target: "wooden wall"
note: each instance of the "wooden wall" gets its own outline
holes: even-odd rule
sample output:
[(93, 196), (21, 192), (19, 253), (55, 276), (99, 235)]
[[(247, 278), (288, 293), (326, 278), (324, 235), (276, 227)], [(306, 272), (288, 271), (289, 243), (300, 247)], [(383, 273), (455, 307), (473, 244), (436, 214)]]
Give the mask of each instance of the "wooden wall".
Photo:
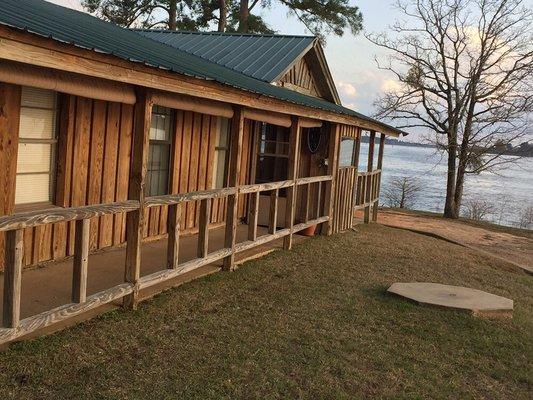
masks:
[[(175, 118), (173, 143), (171, 163), (171, 193), (184, 193), (212, 189), (214, 182), (215, 150), (217, 138), (217, 117), (180, 110), (175, 112)], [(146, 215), (148, 222), (145, 227), (144, 237), (157, 237), (167, 233), (167, 224), (168, 206), (149, 208)], [(252, 133), (254, 125), (251, 120), (246, 120), (243, 139), (243, 154), (241, 159), (240, 176), (240, 184), (250, 183), (250, 169)], [(197, 227), (199, 202), (188, 202), (186, 207), (182, 207), (181, 229), (187, 232), (194, 232)], [(211, 217), (211, 223), (215, 224), (225, 222), (226, 199), (215, 199), (212, 204)], [(239, 218), (245, 218), (247, 196), (240, 196), (239, 201)]]
[(279, 81), (288, 88), (299, 92), (317, 97), (321, 97), (321, 95), (312, 72), (307, 63), (306, 59), (302, 57)]
[[(71, 207), (127, 200), (133, 125), (133, 106), (60, 94), (59, 101), (56, 189), (54, 205), (65, 207)], [(181, 193), (212, 188), (217, 118), (191, 112), (177, 111), (172, 152), (171, 187), (173, 193)], [(0, 83), (0, 168), (4, 173), (0, 174), (0, 216), (20, 211), (14, 207), (14, 192), (20, 109), (20, 86)], [(24, 265), (31, 265), (54, 259), (60, 259), (73, 254), (74, 238), (74, 223), (59, 223), (24, 230)], [(125, 214), (91, 219), (90, 249), (94, 250), (121, 244), (125, 241)], [(145, 236), (156, 237), (166, 233), (167, 209), (163, 207), (150, 210), (147, 221)], [(248, 183), (250, 176), (251, 135), (253, 123), (246, 120), (240, 180), (241, 184)], [(192, 231), (197, 226), (197, 204), (190, 203), (183, 207), (182, 229)], [(212, 211), (212, 223), (224, 222), (225, 199), (214, 200)], [(246, 214), (246, 197), (239, 200), (239, 216), (243, 218)], [(3, 235), (0, 235), (0, 267), (3, 267)]]

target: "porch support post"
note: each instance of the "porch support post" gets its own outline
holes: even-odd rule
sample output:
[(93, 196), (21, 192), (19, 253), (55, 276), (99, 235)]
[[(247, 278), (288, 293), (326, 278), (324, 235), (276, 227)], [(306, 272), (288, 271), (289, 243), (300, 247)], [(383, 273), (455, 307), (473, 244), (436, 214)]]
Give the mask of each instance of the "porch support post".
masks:
[(385, 134), (381, 133), (380, 136), (380, 145), (378, 154), (377, 169), (381, 171), (376, 176), (377, 181), (376, 184), (376, 200), (374, 203), (372, 211), (372, 221), (375, 222), (377, 221), (378, 209), (380, 191), (382, 174), (381, 169), (382, 171), (383, 155), (385, 142), (386, 138)]
[(236, 106), (234, 109), (234, 114), (231, 123), (230, 150), (230, 156), (228, 174), (228, 185), (237, 189), (236, 193), (228, 196), (227, 203), (225, 241), (225, 248), (230, 248), (231, 254), (224, 258), (223, 265), (223, 270), (228, 271), (232, 270), (234, 267), (235, 253), (236, 235), (238, 219), (238, 192), (240, 165), (242, 150), (244, 123), (244, 115), (242, 107)]
[(126, 222), (126, 243), (125, 281), (134, 284), (134, 288), (133, 292), (124, 298), (124, 307), (135, 309), (137, 305), (139, 288), (138, 283), (140, 277), (141, 259), (141, 251), (143, 228), (145, 221), (144, 215), (145, 209), (144, 203), (145, 199), (144, 191), (147, 166), (152, 107), (153, 106), (152, 93), (144, 88), (138, 88), (136, 91), (137, 100), (134, 111), (134, 121), (133, 144), (130, 170), (128, 196), (129, 200), (135, 200), (139, 201), (140, 205), (139, 209), (127, 213)]
[(287, 188), (285, 223), (285, 228), (289, 228), (290, 234), (284, 237), (284, 249), (289, 250), (292, 248), (292, 243), (293, 229), (296, 205), (297, 189), (296, 181), (298, 177), (298, 171), (300, 151), (300, 138), (301, 134), (300, 119), (294, 115), (291, 120), (291, 127), (289, 143), (289, 147), (288, 170), (287, 179), (293, 181), (293, 185)]
[(4, 281), (3, 304), (3, 328), (15, 328), (19, 327), (20, 317), (21, 291), (22, 265), (23, 255), (23, 229), (19, 229), (6, 232), (5, 247), (5, 262)]
[[(370, 172), (373, 170), (374, 153), (375, 141), (375, 135), (376, 135), (375, 131), (371, 131), (369, 139), (368, 160), (367, 171)], [(367, 203), (371, 200), (372, 196), (372, 178), (368, 176), (367, 183), (365, 203)], [(369, 224), (370, 220), (370, 205), (366, 205), (364, 211), (364, 222)]]
[(326, 182), (324, 210), (329, 217), (329, 221), (323, 226), (322, 234), (328, 236), (333, 233), (334, 221), (334, 200), (336, 188), (336, 179), (338, 167), (338, 159), (340, 136), (339, 124), (331, 124), (329, 135), (328, 148), (328, 157), (327, 174), (333, 177), (331, 181)]

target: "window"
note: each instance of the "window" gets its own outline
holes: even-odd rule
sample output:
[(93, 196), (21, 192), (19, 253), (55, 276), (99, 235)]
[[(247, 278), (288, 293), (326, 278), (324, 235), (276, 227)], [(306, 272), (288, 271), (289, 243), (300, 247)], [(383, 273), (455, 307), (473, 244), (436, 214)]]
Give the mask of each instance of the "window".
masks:
[(15, 204), (20, 205), (34, 203), (49, 203), (54, 201), (55, 171), (55, 157), (57, 142), (56, 126), (57, 122), (57, 97), (54, 91), (40, 89), (29, 87), (22, 87), (21, 96), (20, 122), (16, 177), (15, 198)]
[(350, 138), (342, 138), (340, 148), (339, 167), (345, 167), (354, 166), (354, 162), (355, 140)]
[(169, 190), (169, 180), (170, 162), (171, 146), (172, 142), (173, 114), (172, 110), (168, 108), (157, 106), (153, 107), (151, 122), (149, 149), (147, 170), (145, 192), (146, 196), (155, 196), (168, 194)]
[(215, 150), (214, 175), (213, 180), (215, 189), (225, 188), (227, 182), (227, 170), (229, 151), (229, 139), (230, 121), (229, 119), (220, 117), (218, 120), (217, 138)]
[(282, 181), (287, 179), (287, 175), (289, 148), (289, 141), (290, 131), (289, 129), (265, 123), (262, 123), (261, 128), (259, 144), (257, 177), (256, 180), (259, 183), (273, 182)]

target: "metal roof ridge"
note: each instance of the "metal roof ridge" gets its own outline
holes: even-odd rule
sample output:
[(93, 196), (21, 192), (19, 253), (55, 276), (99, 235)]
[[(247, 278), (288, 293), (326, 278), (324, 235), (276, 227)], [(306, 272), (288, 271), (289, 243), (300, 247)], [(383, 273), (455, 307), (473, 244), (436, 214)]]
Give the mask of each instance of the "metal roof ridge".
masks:
[(228, 36), (240, 36), (263, 37), (269, 37), (292, 38), (302, 38), (315, 39), (318, 37), (311, 35), (280, 34), (260, 33), (249, 33), (229, 32), (207, 31), (200, 31), (178, 30), (160, 29), (138, 28), (125, 28), (132, 31), (145, 32), (151, 32), (173, 34), (190, 34), (195, 35)]

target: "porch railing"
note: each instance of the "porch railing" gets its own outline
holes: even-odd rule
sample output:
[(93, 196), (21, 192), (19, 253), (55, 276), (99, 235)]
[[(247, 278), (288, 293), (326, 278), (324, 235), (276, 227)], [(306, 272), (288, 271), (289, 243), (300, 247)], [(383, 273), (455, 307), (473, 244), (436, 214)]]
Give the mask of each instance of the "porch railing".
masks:
[[(200, 267), (223, 259), (233, 254), (245, 251), (280, 238), (291, 235), (310, 226), (329, 221), (326, 208), (321, 206), (321, 194), (323, 184), (332, 180), (332, 176), (321, 176), (285, 181), (209, 190), (181, 194), (158, 196), (146, 198), (143, 204), (147, 208), (165, 205), (169, 207), (167, 259), (166, 269), (144, 276), (133, 282), (125, 282), (94, 294), (87, 296), (87, 277), (89, 258), (90, 218), (121, 213), (137, 212), (142, 207), (139, 201), (132, 200), (120, 202), (72, 208), (59, 208), (0, 217), (0, 230), (6, 233), (5, 248), (6, 256), (5, 260), (2, 327), (0, 329), (0, 344), (10, 341), (51, 325), (71, 318), (90, 310), (133, 294), (141, 290), (169, 280)], [(23, 243), (23, 229), (55, 223), (74, 221), (75, 225), (72, 291), (71, 302), (36, 315), (21, 319), (21, 298)], [(209, 230), (212, 199), (230, 196), (236, 196), (250, 194), (248, 217), (248, 233), (247, 240), (209, 253)], [(313, 184), (319, 186), (315, 214), (311, 216), (309, 195), (305, 203), (303, 221), (278, 229), (276, 222), (278, 209), (279, 189), (292, 187), (293, 191), (305, 185), (309, 190)], [(186, 202), (199, 201), (197, 258), (179, 263), (180, 220), (181, 209)], [(270, 221), (267, 234), (258, 237), (259, 193), (270, 192)], [(236, 229), (226, 230), (226, 235), (232, 235), (235, 244)], [(226, 225), (233, 223), (227, 220)]]
[(361, 172), (357, 173), (355, 187), (356, 188), (355, 195), (355, 200), (353, 209), (355, 210), (367, 208), (375, 204), (379, 198), (379, 194), (381, 178), (381, 169), (377, 169), (369, 172)]

